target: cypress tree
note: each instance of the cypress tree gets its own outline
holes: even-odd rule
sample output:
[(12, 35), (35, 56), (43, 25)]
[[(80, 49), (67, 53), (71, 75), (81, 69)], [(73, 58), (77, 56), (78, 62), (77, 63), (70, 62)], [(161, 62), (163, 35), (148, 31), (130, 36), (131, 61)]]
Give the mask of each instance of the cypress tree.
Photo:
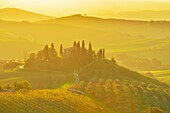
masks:
[(52, 43), (51, 46), (51, 48), (54, 48), (54, 43)]
[(88, 47), (89, 53), (92, 53), (92, 45), (90, 41), (89, 45), (89, 49)]
[(105, 49), (103, 47), (103, 54), (102, 52), (103, 56), (102, 54), (103, 58), (105, 58)]
[(74, 41), (73, 46), (73, 47), (76, 46), (76, 41)]
[(80, 48), (80, 42), (78, 40), (77, 47)]
[(60, 48), (60, 56), (64, 55), (63, 54), (63, 45), (61, 43)]
[(93, 61), (93, 54), (92, 45), (90, 41), (88, 51), (89, 60), (88, 58), (89, 63)]
[(51, 47), (52, 48), (48, 49), (49, 59), (53, 59), (57, 57), (57, 53), (54, 46), (54, 42), (53, 44), (52, 42)]
[(82, 48), (85, 49), (85, 41), (83, 39), (82, 44)]
[(46, 62), (49, 58), (49, 50), (48, 45), (46, 45), (43, 50), (44, 61), (45, 60)]
[(102, 59), (103, 55), (103, 49), (100, 49), (97, 55), (98, 60), (101, 59)]

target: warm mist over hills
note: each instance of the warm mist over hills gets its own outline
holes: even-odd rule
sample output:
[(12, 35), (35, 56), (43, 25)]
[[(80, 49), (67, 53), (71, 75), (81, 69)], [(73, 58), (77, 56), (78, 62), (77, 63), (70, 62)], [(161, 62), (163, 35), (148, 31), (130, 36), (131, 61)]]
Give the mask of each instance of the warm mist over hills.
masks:
[(125, 12), (117, 13), (113, 14), (113, 17), (118, 18), (130, 19), (137, 20), (149, 20), (147, 21), (154, 20), (168, 20), (169, 22), (170, 18), (170, 10), (162, 10), (158, 11), (150, 10), (144, 10), (142, 11), (133, 11)]
[[(162, 62), (166, 64), (170, 63), (168, 59), (170, 48), (169, 43), (170, 45), (169, 32), (170, 26), (170, 22), (166, 21), (146, 21), (115, 19), (105, 19), (93, 17), (86, 15), (75, 15), (52, 19), (47, 19), (37, 14), (17, 9), (2, 9), (1, 12), (6, 12), (6, 10), (10, 10), (9, 11), (8, 15), (14, 15), (13, 10), (21, 13), (16, 13), (14, 18), (11, 17), (10, 20), (14, 20), (12, 21), (7, 21), (4, 19), (8, 17), (1, 17), (0, 27), (1, 41), (6, 43), (1, 44), (1, 48), (6, 48), (5, 50), (3, 49), (0, 51), (8, 51), (12, 49), (12, 51), (19, 51), (15, 53), (17, 54), (7, 53), (1, 55), (1, 59), (10, 58), (23, 58), (23, 51), (27, 51), (29, 52), (34, 51), (40, 48), (43, 43), (49, 43), (54, 42), (59, 46), (62, 41), (67, 48), (74, 40), (82, 40), (84, 39), (88, 41), (97, 42), (95, 45), (96, 48), (103, 46), (107, 49), (107, 53), (109, 57), (115, 56), (116, 54), (123, 53), (127, 53), (133, 56), (145, 58), (158, 58)], [(38, 20), (33, 22), (13, 22), (17, 17), (20, 20), (28, 20), (26, 21)], [(4, 44), (8, 44), (12, 43), (15, 48), (8, 47)], [(25, 19), (21, 18), (21, 14), (30, 15), (30, 17), (24, 16)], [(32, 43), (30, 47), (26, 46), (28, 43)], [(126, 38), (126, 42), (124, 41)], [(16, 49), (21, 48), (23, 49)]]
[[(170, 14), (169, 3), (158, 1), (160, 2), (139, 1), (135, 0), (119, 1), (109, 0), (106, 2), (102, 0), (97, 1), (95, 0), (89, 5), (86, 4), (91, 0), (84, 1), (74, 0), (70, 1), (60, 0), (52, 1), (44, 0), (40, 2), (40, 0), (19, 1), (14, 1), (0, 0), (3, 7), (8, 6), (24, 7), (26, 10), (15, 8), (8, 8), (0, 9), (0, 112), (5, 113), (95, 113), (170, 113), (170, 62), (169, 58), (170, 54)], [(58, 15), (70, 14), (70, 15), (58, 17), (52, 16), (47, 16), (58, 12)], [(62, 11), (66, 9), (68, 11)], [(98, 13), (104, 13), (103, 15)], [(98, 11), (100, 8), (101, 12)], [(94, 11), (90, 13), (87, 12)]]
[(5, 9), (0, 9), (0, 19), (4, 20), (13, 21), (35, 21), (48, 19), (55, 18), (53, 17), (47, 16), (40, 14), (35, 13), (28, 11), (20, 9), (14, 8), (3, 8)]

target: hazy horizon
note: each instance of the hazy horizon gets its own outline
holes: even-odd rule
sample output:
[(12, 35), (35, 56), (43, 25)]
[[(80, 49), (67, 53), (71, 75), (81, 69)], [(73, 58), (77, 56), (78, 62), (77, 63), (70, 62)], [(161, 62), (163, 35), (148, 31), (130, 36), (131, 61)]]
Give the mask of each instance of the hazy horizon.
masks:
[(88, 0), (84, 1), (78, 0), (67, 1), (55, 0), (47, 1), (49, 0), (44, 0), (38, 1), (40, 0), (35, 1), (33, 0), (25, 1), (19, 0), (15, 1), (5, 0), (0, 0), (0, 8), (17, 8), (29, 11), (46, 15), (50, 16), (59, 17), (76, 14), (86, 14), (92, 16), (100, 17), (105, 18), (114, 18), (114, 14), (117, 13), (133, 11), (140, 11), (151, 10), (155, 11), (170, 10), (170, 2), (167, 0), (122, 0), (118, 1), (110, 0), (105, 1), (99, 0), (92, 1)]

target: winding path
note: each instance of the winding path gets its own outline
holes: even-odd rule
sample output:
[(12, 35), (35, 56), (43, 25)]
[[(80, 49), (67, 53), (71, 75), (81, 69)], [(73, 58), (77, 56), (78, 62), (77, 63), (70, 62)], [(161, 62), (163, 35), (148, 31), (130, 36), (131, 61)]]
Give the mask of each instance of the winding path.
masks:
[[(75, 79), (74, 83), (70, 86), (73, 86), (79, 84), (79, 79), (80, 81), (78, 71), (74, 71), (73, 74), (75, 78)], [(75, 93), (83, 95), (85, 95), (85, 93), (81, 91), (73, 89), (71, 87), (66, 90), (73, 92), (74, 93)]]

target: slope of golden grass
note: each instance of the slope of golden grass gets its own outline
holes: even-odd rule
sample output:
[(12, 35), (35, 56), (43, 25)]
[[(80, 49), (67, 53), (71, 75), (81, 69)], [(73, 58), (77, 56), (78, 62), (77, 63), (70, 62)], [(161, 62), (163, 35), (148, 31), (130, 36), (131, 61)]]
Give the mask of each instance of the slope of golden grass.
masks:
[(0, 95), (0, 112), (3, 113), (106, 113), (102, 108), (98, 106), (89, 98), (84, 95), (80, 95), (75, 93), (70, 92), (66, 90), (34, 90), (27, 93), (23, 93), (25, 94), (19, 92), (13, 93), (5, 93), (1, 92)]

